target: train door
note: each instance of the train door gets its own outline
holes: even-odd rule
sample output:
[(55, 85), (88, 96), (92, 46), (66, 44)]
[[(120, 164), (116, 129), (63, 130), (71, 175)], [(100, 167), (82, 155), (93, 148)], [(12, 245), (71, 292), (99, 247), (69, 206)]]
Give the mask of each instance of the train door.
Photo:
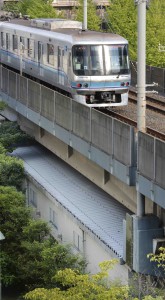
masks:
[(67, 70), (68, 78), (71, 78), (72, 74), (72, 70), (71, 66), (72, 68), (71, 59), (71, 52), (69, 49), (67, 59)]
[(64, 85), (64, 77), (63, 62), (63, 57), (64, 51), (62, 47), (58, 47), (58, 83), (62, 85)]
[(42, 42), (38, 41), (38, 62), (39, 64), (42, 63), (43, 47), (43, 46)]
[(43, 72), (43, 67), (42, 69), (41, 64), (43, 61), (43, 43), (39, 41), (38, 42), (38, 63), (41, 77), (42, 76), (44, 75)]

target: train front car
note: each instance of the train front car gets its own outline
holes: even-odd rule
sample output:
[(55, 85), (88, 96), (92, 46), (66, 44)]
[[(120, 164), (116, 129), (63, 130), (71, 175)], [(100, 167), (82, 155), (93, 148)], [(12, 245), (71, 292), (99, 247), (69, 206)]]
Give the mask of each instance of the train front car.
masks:
[(89, 31), (82, 31), (80, 40), (78, 38), (72, 48), (72, 61), (74, 77), (71, 83), (72, 87), (76, 92), (74, 96), (75, 100), (89, 106), (95, 107), (116, 106), (120, 106), (127, 105), (128, 101), (128, 92), (130, 84), (130, 73), (128, 51), (128, 42), (121, 36), (111, 33), (101, 33)]

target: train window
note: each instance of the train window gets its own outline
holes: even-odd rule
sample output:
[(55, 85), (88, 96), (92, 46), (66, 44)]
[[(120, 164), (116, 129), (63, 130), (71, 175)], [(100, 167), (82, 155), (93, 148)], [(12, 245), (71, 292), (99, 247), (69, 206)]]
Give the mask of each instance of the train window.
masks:
[(54, 45), (52, 44), (47, 44), (47, 62), (52, 65), (54, 65)]
[(58, 48), (58, 68), (62, 67), (61, 66), (61, 50), (59, 46)]
[(102, 49), (102, 45), (97, 45), (93, 46), (90, 46), (90, 72), (92, 76), (97, 75), (97, 76), (102, 75), (104, 74), (103, 65), (103, 58)]
[(31, 39), (27, 38), (27, 56), (30, 57), (30, 40)]
[(13, 51), (17, 51), (18, 49), (18, 36), (17, 35), (13, 35)]
[(88, 50), (88, 46), (82, 45), (74, 45), (72, 49), (72, 56), (73, 70), (76, 75), (89, 75), (89, 66), (88, 57), (89, 59)]
[(27, 53), (28, 57), (34, 58), (35, 54), (34, 49), (34, 40), (29, 38), (27, 40)]
[(78, 45), (73, 47), (72, 51), (73, 59), (73, 70), (76, 75), (82, 75), (99, 76), (104, 75), (103, 60), (103, 49), (102, 45)]
[(1, 48), (4, 48), (5, 44), (3, 43), (5, 43), (4, 38), (4, 34), (5, 33), (1, 32)]
[(105, 45), (104, 48), (105, 52), (106, 64), (106, 75), (127, 74), (129, 73), (129, 65), (128, 54), (127, 45)]
[(38, 62), (41, 62), (43, 51), (43, 45), (39, 40), (38, 45)]
[(8, 33), (6, 33), (6, 49), (9, 50), (10, 46), (10, 34)]

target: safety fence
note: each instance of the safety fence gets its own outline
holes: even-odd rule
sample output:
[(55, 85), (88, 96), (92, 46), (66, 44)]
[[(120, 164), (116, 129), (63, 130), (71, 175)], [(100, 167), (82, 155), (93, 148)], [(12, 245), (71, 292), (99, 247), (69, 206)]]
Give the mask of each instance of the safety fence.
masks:
[(134, 129), (130, 126), (112, 118), (102, 113), (87, 106), (85, 106), (40, 84), (20, 75), (1, 66), (1, 91), (7, 94), (11, 98), (16, 100), (17, 104), (11, 104), (15, 106), (19, 103), (25, 106), (24, 112), (27, 108), (55, 124), (59, 125), (85, 141), (91, 144), (95, 147), (111, 156), (125, 165), (130, 167), (133, 163), (134, 135)]
[(119, 162), (126, 166), (132, 167), (136, 168), (136, 160), (137, 162), (137, 172), (165, 189), (165, 142), (157, 139), (147, 134), (139, 132), (138, 134), (137, 145), (136, 143), (135, 132), (133, 127), (119, 121), (101, 112), (81, 104), (42, 85), (7, 69), (1, 66), (0, 69), (0, 80), (1, 92), (8, 95), (7, 103), (15, 110), (26, 116), (26, 110), (30, 111), (33, 119), (34, 124), (38, 118), (41, 128), (42, 126), (42, 119), (49, 120), (51, 126), (57, 125), (69, 132), (100, 151), (100, 153), (104, 153)]
[[(155, 89), (154, 90), (162, 94), (162, 93), (165, 94), (165, 68), (162, 68), (150, 66), (147, 65), (146, 68), (146, 86), (147, 84), (151, 84), (155, 83), (159, 85), (158, 86), (154, 86), (154, 88), (149, 87), (148, 89), (151, 90)], [(130, 64), (131, 70), (131, 83), (134, 87), (137, 83), (137, 62), (133, 61), (132, 60)]]

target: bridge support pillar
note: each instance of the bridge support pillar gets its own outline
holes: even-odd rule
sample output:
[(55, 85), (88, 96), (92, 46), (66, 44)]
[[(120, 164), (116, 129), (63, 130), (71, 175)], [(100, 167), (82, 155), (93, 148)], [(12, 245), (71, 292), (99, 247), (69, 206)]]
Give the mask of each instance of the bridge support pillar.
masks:
[(145, 196), (142, 194), (138, 192), (137, 193), (137, 216), (139, 217), (143, 217), (145, 214)]

